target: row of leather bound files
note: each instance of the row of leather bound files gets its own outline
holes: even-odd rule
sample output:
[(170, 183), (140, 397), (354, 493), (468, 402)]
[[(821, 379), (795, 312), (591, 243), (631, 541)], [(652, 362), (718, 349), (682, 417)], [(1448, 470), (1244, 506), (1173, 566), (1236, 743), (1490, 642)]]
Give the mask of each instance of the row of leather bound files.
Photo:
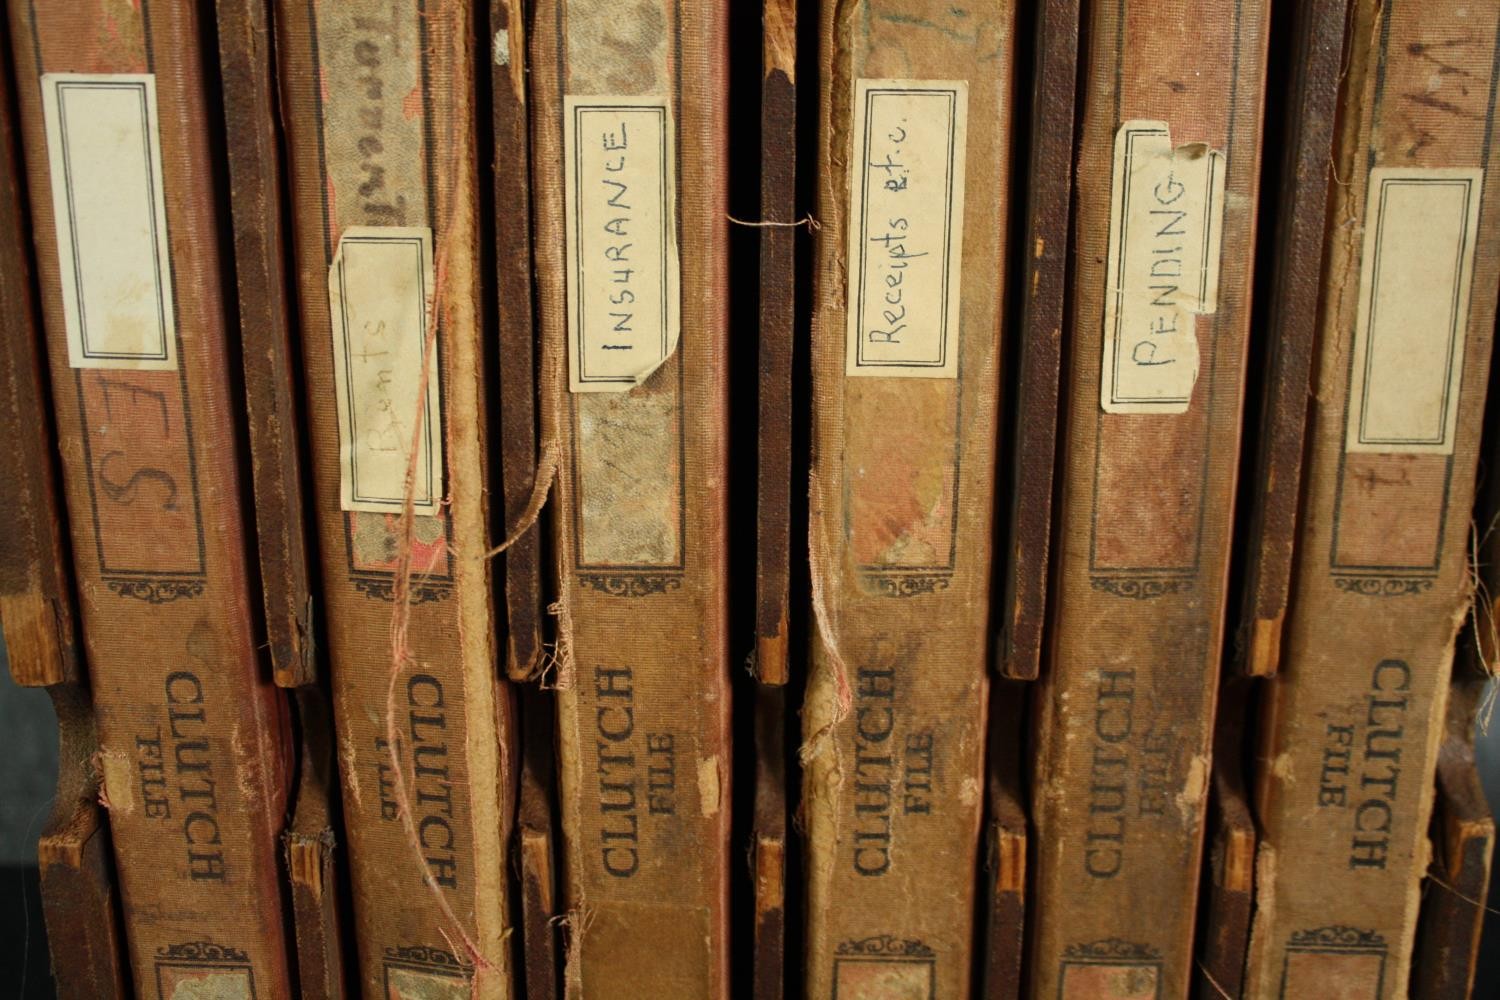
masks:
[(1475, 767), (1500, 596), (1500, 390), (1486, 400), (1500, 280), (1500, 190), (1489, 175), (1500, 72), (1500, 6), (1490, 0), (490, 0), (9, 0), (0, 106), (0, 497), (0, 618), (15, 680), (53, 695), (62, 746), (55, 810), (38, 847), (53, 979), (61, 997), (677, 998), (1383, 1000), (1494, 995), (1477, 982), (1495, 826)]

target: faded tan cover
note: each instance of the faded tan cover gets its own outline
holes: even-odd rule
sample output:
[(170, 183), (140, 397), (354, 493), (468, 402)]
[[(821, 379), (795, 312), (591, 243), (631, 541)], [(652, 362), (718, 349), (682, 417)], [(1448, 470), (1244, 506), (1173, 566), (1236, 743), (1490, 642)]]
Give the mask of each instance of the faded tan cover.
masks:
[[(474, 13), (469, 2), (287, 1), (276, 6), (281, 90), (287, 134), (301, 336), (324, 600), (361, 988), (380, 997), (509, 997), (512, 991), (507, 847), (514, 779), (510, 698), (497, 673), (497, 646), (487, 546), (486, 386), (478, 308), (478, 207), (474, 127)], [(433, 230), (435, 358), (441, 413), (441, 512), (435, 516), (343, 510), (328, 279), (341, 236), (353, 226), (429, 227)], [(393, 675), (397, 600), (410, 607), (405, 639), (411, 657)], [(395, 734), (413, 831), (406, 829), (388, 742)], [(412, 517), (409, 593), (399, 571), (406, 516)]]
[[(641, 0), (550, 0), (536, 5), (530, 36), (536, 278), (542, 352), (542, 442), (560, 455), (552, 509), (559, 661), (556, 667), (563, 901), (568, 911), (565, 987), (568, 997), (712, 998), (729, 991), (730, 690), (727, 639), (726, 495), (727, 285), (726, 249), (727, 12), (722, 2), (682, 3)], [(672, 355), (643, 382), (623, 392), (569, 393), (565, 265), (564, 98), (574, 96), (665, 98), (676, 134), (676, 200), (671, 207), (680, 245), (681, 335)]]
[[(91, 677), (103, 782), (135, 988), (143, 998), (206, 991), (228, 998), (286, 996), (291, 988), (276, 843), (287, 798), (291, 756), (285, 705), (256, 646), (234, 418), (233, 365), (221, 284), (220, 229), (209, 162), (211, 124), (198, 7), (183, 2), (90, 2), (9, 4), (37, 264), (84, 645)], [(54, 73), (154, 74), (168, 255), (175, 301), (175, 367), (154, 371), (70, 367), (64, 319), (53, 193), (39, 78)]]
[[(807, 868), (806, 991), (812, 998), (963, 997), (970, 991), (984, 774), (986, 675), (1001, 337), (1013, 103), (1016, 5), (1002, 2), (968, 12), (934, 0), (823, 3), (818, 23), (820, 96), (812, 359), (814, 431), (809, 542), (814, 600), (811, 672), (802, 714)], [(859, 79), (962, 82), (967, 85), (966, 190), (953, 228), (961, 231), (959, 322), (951, 340), (955, 377), (845, 376), (851, 288), (848, 228), (854, 224), (851, 183), (853, 104)]]
[(1454, 316), (1465, 346), (1452, 362), (1462, 370), (1452, 454), (1347, 452), (1352, 348), (1362, 285), (1370, 176), (1382, 168), (1490, 169), (1500, 44), (1500, 15), (1493, 6), (1450, 0), (1358, 0), (1353, 9), (1339, 117), (1333, 192), (1298, 554), (1280, 673), (1268, 682), (1257, 781), (1258, 818), (1264, 829), (1255, 873), (1257, 900), (1246, 995), (1255, 999), (1334, 995), (1347, 1000), (1388, 1000), (1406, 995), (1423, 876), (1430, 860), (1429, 819), (1456, 633), (1468, 608), (1467, 546), (1500, 266), (1500, 207), (1491, 176), (1483, 177), (1472, 288), (1467, 310), (1429, 283), (1404, 290), (1411, 303), (1429, 297), (1434, 314)]
[[(1211, 760), (1210, 745), (1220, 658), (1247, 341), (1269, 4), (1261, 0), (1094, 0), (1088, 5), (1076, 181), (1076, 247), (1055, 570), (1052, 632), (1037, 708), (1032, 796), (1036, 838), (1030, 996), (1050, 1000), (1111, 1000), (1186, 997), (1191, 983), (1195, 910)], [(1186, 412), (1171, 414), (1104, 413), (1101, 409), (1102, 318), (1111, 284), (1105, 265), (1111, 232), (1112, 163), (1118, 129), (1131, 119), (1165, 122), (1174, 147), (1200, 142), (1226, 156), (1227, 186), (1215, 312), (1194, 318), (1199, 368)]]

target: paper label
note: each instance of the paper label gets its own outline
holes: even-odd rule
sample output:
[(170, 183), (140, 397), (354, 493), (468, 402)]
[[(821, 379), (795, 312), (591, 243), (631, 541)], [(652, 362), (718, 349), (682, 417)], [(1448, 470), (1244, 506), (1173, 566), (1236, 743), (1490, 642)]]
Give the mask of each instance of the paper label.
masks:
[(1361, 933), (1352, 929), (1333, 927), (1305, 943), (1286, 949), (1278, 997), (1286, 998), (1319, 997), (1329, 1000), (1377, 1000), (1382, 995), (1388, 955), (1378, 935), (1370, 935), (1376, 943), (1368, 946), (1351, 937)]
[(849, 237), (849, 292), (846, 375), (957, 378), (967, 107), (966, 81), (859, 79), (855, 89)]
[(1223, 154), (1197, 142), (1174, 148), (1165, 122), (1133, 120), (1121, 124), (1115, 142), (1101, 372), (1101, 406), (1107, 413), (1186, 413), (1200, 369), (1195, 317), (1216, 311), (1226, 170)]
[(71, 367), (141, 370), (176, 370), (175, 322), (158, 125), (154, 74), (43, 74), (41, 82), (65, 324)]
[(1345, 447), (1351, 452), (1452, 454), (1456, 431), (1483, 174), (1482, 169), (1374, 168), (1370, 174)]
[(565, 193), (570, 389), (575, 392), (625, 392), (643, 381), (675, 351), (679, 336), (679, 270), (676, 227), (675, 144), (671, 114), (666, 97), (570, 96), (565, 97)]
[(440, 344), (435, 345), (422, 394), (423, 355), (427, 338), (428, 300), (433, 288), (432, 230), (425, 227), (346, 227), (328, 274), (340, 447), (342, 510), (399, 513), (403, 507), (408, 458), (415, 439), (417, 455), (413, 487), (414, 513), (435, 516), (442, 498), (442, 425), (439, 386)]

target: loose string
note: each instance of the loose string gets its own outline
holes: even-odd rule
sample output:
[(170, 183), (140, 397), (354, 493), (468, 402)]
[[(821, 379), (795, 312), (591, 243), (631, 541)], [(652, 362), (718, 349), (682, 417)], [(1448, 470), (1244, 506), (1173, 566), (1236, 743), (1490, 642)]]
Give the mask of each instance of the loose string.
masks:
[(1196, 963), (1209, 985), (1225, 1000), (1234, 1000), (1228, 992), (1216, 979), (1201, 960), (1197, 960)]
[(502, 553), (519, 541), (537, 521), (550, 493), (558, 465), (558, 446), (556, 440), (549, 440), (544, 447), (537, 468), (530, 497), (515, 526), (503, 540), (485, 553), (485, 558), (490, 559)]
[[(835, 694), (833, 711), (828, 721), (806, 739), (798, 751), (799, 759), (804, 766), (819, 756), (823, 751), (834, 730), (850, 713), (852, 706), (852, 692), (849, 684), (847, 666), (841, 653), (837, 634), (828, 610), (825, 596), (828, 568), (831, 560), (819, 510), (809, 519), (808, 540), (810, 586), (814, 620), (833, 675)], [(810, 472), (810, 499), (820, 496), (817, 471), (815, 466)]]
[[(385, 707), (386, 750), (393, 780), (393, 795), (407, 843), (423, 874), (423, 880), (447, 924), (457, 933), (458, 945), (445, 927), (438, 930), (451, 950), (465, 952), (477, 972), (470, 984), (471, 995), (477, 989), (479, 974), (496, 970), (466, 929), (428, 869), (412, 813), (410, 797), (399, 752), (396, 691), (401, 675), (416, 662), (409, 645), (410, 609), (415, 522), (414, 497), (418, 457), (438, 329), (440, 302), (445, 324), (452, 319), (453, 304), (447, 294), (450, 243), (456, 228), (460, 165), (469, 162), (464, 150), (468, 136), (467, 129), (456, 129), (457, 154), (450, 158), (448, 225), (435, 251), (435, 275), (433, 292), (425, 304), (426, 327), (411, 443), (407, 456), (394, 583), (393, 606), (390, 629), (391, 657)], [(458, 52), (467, 45), (465, 19), (450, 16)]]
[(726, 220), (735, 225), (752, 228), (795, 228), (805, 226), (811, 231), (820, 231), (823, 227), (810, 213), (798, 220), (789, 222), (775, 221), (760, 221), (742, 220), (726, 212), (725, 216)]

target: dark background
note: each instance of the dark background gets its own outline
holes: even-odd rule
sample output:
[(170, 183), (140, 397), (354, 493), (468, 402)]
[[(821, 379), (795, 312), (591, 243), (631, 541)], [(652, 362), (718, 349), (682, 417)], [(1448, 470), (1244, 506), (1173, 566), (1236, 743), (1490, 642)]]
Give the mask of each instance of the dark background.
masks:
[(57, 773), (58, 733), (51, 702), (45, 690), (20, 688), (12, 682), (3, 650), (0, 646), (0, 998), (51, 998), (54, 994), (38, 889), (36, 843), (51, 808)]

